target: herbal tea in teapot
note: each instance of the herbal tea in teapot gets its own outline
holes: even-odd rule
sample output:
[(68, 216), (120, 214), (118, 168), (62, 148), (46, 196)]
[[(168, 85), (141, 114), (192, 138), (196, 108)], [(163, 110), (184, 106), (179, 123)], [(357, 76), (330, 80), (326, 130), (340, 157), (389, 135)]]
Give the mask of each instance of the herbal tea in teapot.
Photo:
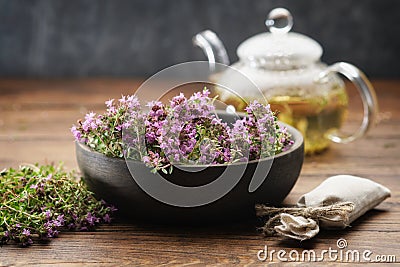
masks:
[[(342, 62), (335, 63), (329, 66), (321, 62), (322, 48), (316, 41), (302, 34), (290, 32), (293, 25), (293, 18), (288, 10), (281, 8), (276, 8), (270, 12), (265, 22), (270, 32), (264, 32), (249, 38), (240, 44), (237, 50), (239, 60), (228, 67), (229, 61), (225, 48), (215, 33), (208, 30), (197, 34), (193, 40), (194, 44), (202, 48), (209, 59), (210, 68), (216, 72), (209, 79), (217, 84), (224, 84), (225, 90), (217, 88), (216, 93), (220, 96), (220, 100), (240, 111), (246, 106), (246, 102), (256, 99), (260, 101), (267, 100), (273, 110), (277, 111), (279, 119), (295, 127), (301, 131), (305, 140), (305, 151), (307, 155), (319, 152), (328, 147), (330, 141), (338, 143), (348, 143), (363, 136), (373, 124), (378, 109), (378, 105), (373, 87), (364, 74), (356, 67), (348, 63)], [(346, 116), (348, 101), (343, 81), (338, 73), (351, 81), (359, 91), (363, 103), (364, 115), (361, 125), (353, 134), (344, 134), (340, 132), (340, 128)], [(238, 71), (245, 75), (256, 86), (248, 87), (249, 82), (241, 82), (231, 69)], [(222, 66), (227, 67), (222, 71), (218, 71)]]
[(277, 112), (278, 119), (295, 127), (302, 133), (305, 139), (305, 153), (309, 155), (320, 152), (329, 147), (330, 141), (326, 136), (335, 131), (339, 130), (346, 117), (348, 100), (346, 92), (343, 87), (338, 87), (329, 92), (327, 96), (311, 96), (307, 97), (293, 96), (276, 96), (269, 100), (269, 104), (271, 105), (271, 109)]

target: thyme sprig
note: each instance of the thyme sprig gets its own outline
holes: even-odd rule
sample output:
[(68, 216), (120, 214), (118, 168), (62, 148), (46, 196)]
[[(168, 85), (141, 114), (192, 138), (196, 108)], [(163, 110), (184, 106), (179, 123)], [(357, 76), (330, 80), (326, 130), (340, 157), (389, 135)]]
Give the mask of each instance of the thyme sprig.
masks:
[(23, 246), (31, 245), (35, 240), (44, 240), (56, 237), (61, 230), (90, 230), (100, 223), (109, 223), (111, 220), (111, 214), (117, 209), (108, 205), (103, 201), (96, 200), (92, 192), (88, 190), (83, 182), (78, 180), (74, 172), (65, 172), (62, 166), (46, 165), (43, 166), (26, 164), (16, 169), (11, 168), (0, 171), (0, 245), (6, 244), (12, 241)]

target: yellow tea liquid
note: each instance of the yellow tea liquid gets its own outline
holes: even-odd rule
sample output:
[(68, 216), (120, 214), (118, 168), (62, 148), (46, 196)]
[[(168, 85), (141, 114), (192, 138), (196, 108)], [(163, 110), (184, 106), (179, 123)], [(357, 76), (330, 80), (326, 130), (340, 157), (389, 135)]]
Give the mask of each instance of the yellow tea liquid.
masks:
[(347, 115), (348, 98), (344, 88), (336, 88), (330, 92), (327, 96), (321, 96), (306, 98), (290, 96), (284, 96), (274, 97), (268, 100), (272, 110), (277, 112), (278, 119), (296, 128), (303, 134), (305, 141), (305, 153), (309, 155), (317, 153), (322, 151), (328, 147), (331, 141), (327, 137), (328, 134), (340, 128)]

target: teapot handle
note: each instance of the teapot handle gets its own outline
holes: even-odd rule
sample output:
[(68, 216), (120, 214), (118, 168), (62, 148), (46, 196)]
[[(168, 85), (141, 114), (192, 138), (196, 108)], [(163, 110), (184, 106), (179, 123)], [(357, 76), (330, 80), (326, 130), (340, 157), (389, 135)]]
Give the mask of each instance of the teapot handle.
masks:
[(209, 30), (205, 30), (195, 35), (192, 39), (193, 44), (201, 48), (206, 55), (208, 59), (211, 71), (215, 71), (215, 63), (218, 63), (226, 65), (230, 64), (228, 55), (224, 46), (222, 42), (219, 38), (213, 31)]
[(338, 143), (348, 143), (352, 141), (365, 135), (366, 133), (374, 123), (376, 115), (378, 111), (378, 104), (374, 88), (368, 79), (363, 72), (353, 65), (345, 62), (339, 62), (330, 66), (319, 75), (319, 80), (326, 78), (328, 74), (333, 72), (341, 74), (351, 81), (357, 88), (362, 99), (364, 112), (362, 124), (354, 134), (350, 135), (345, 135), (337, 131), (334, 132), (328, 135), (328, 138), (332, 141)]

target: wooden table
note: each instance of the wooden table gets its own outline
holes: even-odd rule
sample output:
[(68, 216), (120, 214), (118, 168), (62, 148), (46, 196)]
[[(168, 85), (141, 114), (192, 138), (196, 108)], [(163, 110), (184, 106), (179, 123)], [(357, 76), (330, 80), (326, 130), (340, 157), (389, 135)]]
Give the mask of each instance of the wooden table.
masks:
[[(367, 137), (347, 145), (332, 145), (330, 149), (321, 155), (306, 158), (299, 180), (284, 203), (295, 203), (300, 195), (311, 190), (329, 176), (337, 174), (350, 174), (370, 178), (390, 188), (392, 192), (392, 197), (353, 223), (351, 228), (341, 231), (323, 231), (313, 240), (299, 242), (278, 237), (265, 238), (257, 232), (255, 222), (249, 222), (203, 227), (171, 227), (152, 225), (140, 225), (123, 222), (119, 219), (111, 225), (102, 226), (95, 232), (75, 232), (63, 233), (48, 244), (37, 244), (25, 249), (12, 245), (7, 245), (0, 249), (0, 266), (27, 265), (53, 266), (64, 265), (72, 266), (91, 265), (162, 265), (191, 264), (195, 265), (214, 264), (266, 265), (269, 261), (261, 262), (257, 259), (257, 252), (267, 244), (269, 250), (296, 250), (300, 253), (305, 249), (313, 249), (318, 253), (325, 249), (337, 249), (336, 243), (339, 238), (345, 238), (348, 243), (347, 249), (363, 251), (370, 249), (373, 253), (371, 257), (378, 255), (394, 255), (400, 263), (400, 176), (400, 81), (373, 81), (380, 103), (379, 125), (370, 131)], [(110, 98), (117, 98), (122, 94), (132, 93), (140, 84), (139, 80), (92, 79), (70, 80), (29, 80), (1, 79), (0, 84), (0, 169), (11, 166), (16, 167), (21, 163), (28, 162), (46, 163), (63, 161), (68, 169), (76, 169), (73, 139), (69, 131), (72, 124), (85, 113), (90, 110), (101, 111), (104, 107), (103, 103)], [(357, 101), (352, 101), (351, 108), (352, 119), (348, 122), (348, 126), (355, 126), (362, 110)]]

